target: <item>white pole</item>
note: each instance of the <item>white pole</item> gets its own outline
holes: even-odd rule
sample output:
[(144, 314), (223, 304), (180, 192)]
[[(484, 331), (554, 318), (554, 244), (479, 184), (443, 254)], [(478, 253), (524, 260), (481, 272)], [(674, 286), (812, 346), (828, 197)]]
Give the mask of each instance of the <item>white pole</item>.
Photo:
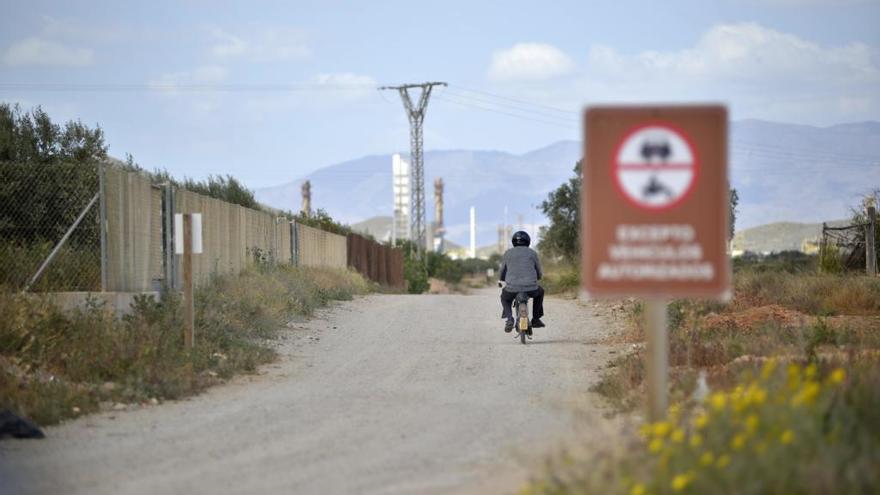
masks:
[(475, 207), (470, 207), (470, 247), (469, 254), (471, 258), (476, 258), (476, 224)]

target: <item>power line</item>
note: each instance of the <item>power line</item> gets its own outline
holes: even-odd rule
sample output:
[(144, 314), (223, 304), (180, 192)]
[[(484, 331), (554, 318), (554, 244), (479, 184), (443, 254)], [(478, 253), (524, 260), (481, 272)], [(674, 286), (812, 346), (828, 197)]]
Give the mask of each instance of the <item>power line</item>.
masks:
[(567, 125), (558, 121), (552, 121), (514, 113), (494, 108), (492, 108), (464, 101), (454, 99), (448, 96), (441, 95), (437, 95), (436, 98), (451, 103), (467, 107), (501, 114), (516, 118), (563, 128), (571, 130), (576, 128), (572, 125)]
[(519, 112), (533, 114), (546, 118), (563, 121), (574, 124), (579, 121), (573, 114), (570, 116), (565, 116), (555, 113), (542, 110), (535, 110), (523, 107), (519, 105), (513, 105), (509, 103), (503, 103), (489, 99), (451, 91), (445, 91), (441, 94), (447, 96), (451, 96), (479, 103), (512, 110)]
[(309, 91), (364, 91), (373, 89), (375, 86), (371, 84), (329, 84), (307, 83), (277, 84), (249, 84), (245, 83), (231, 84), (191, 84), (157, 83), (136, 84), (128, 83), (0, 83), (0, 91), (72, 92), (130, 92), (153, 91), (157, 92), (170, 91), (201, 92), (286, 92)]
[(522, 104), (545, 108), (545, 109), (569, 115), (577, 115), (577, 112), (567, 110), (552, 106), (511, 97), (492, 93), (481, 90), (473, 89), (457, 85), (453, 85), (452, 88), (479, 94), (498, 99), (506, 100)]

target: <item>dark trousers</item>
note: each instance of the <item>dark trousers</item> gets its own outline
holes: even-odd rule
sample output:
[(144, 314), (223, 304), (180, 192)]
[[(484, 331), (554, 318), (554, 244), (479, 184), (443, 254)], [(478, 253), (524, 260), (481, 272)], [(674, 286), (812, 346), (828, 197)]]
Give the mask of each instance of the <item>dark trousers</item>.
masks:
[[(532, 318), (537, 319), (541, 318), (544, 314), (543, 307), (544, 289), (539, 286), (538, 289), (530, 291), (524, 291), (529, 297), (533, 299)], [(512, 318), (512, 304), (516, 297), (517, 293), (502, 289), (500, 299), (501, 297), (502, 311), (502, 318)]]

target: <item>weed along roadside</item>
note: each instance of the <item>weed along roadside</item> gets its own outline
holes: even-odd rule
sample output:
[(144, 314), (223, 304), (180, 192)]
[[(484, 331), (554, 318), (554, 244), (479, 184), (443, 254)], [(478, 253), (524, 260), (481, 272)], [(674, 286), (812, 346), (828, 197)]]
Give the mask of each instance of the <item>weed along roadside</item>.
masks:
[[(625, 329), (607, 342), (627, 345), (629, 352), (612, 360), (591, 390), (607, 400), (623, 427), (601, 443), (592, 437), (585, 452), (564, 451), (548, 460), (546, 469), (521, 490), (528, 494), (655, 494), (876, 493), (880, 484), (880, 307), (880, 279), (872, 275), (872, 263), (862, 258), (860, 271), (846, 271), (839, 259), (853, 254), (826, 249), (818, 256), (778, 255), (743, 257), (733, 261), (731, 298), (722, 301), (685, 292), (669, 293), (661, 315), (654, 315), (654, 322), (665, 320), (665, 344), (647, 316), (650, 304), (633, 298), (611, 302), (615, 310), (624, 312)], [(662, 251), (654, 244), (660, 233), (643, 236), (629, 226), (608, 230), (605, 240), (615, 249), (602, 276), (602, 265), (584, 257), (580, 266), (587, 291), (602, 295), (603, 285), (635, 275), (656, 275), (662, 271), (624, 260), (638, 251), (637, 260)], [(558, 291), (565, 291), (577, 279), (563, 262), (550, 277)], [(583, 179), (596, 179), (597, 169), (609, 158), (595, 145)], [(599, 242), (581, 247), (597, 258), (613, 251)], [(619, 296), (644, 296), (634, 282), (631, 288), (616, 290)], [(601, 217), (583, 224), (586, 233), (590, 227), (606, 228)], [(595, 204), (582, 210), (602, 217)], [(591, 188), (583, 201), (599, 201)], [(605, 209), (617, 199), (609, 190)], [(606, 122), (602, 132), (613, 132), (615, 124)], [(640, 167), (618, 165), (631, 174)], [(657, 401), (658, 394), (670, 401), (668, 407)], [(657, 367), (658, 356), (669, 364)]]
[(613, 447), (578, 458), (560, 456), (549, 463), (548, 473), (538, 477), (528, 486), (525, 493), (816, 493), (872, 493), (880, 482), (877, 466), (880, 461), (880, 419), (877, 415), (880, 393), (880, 312), (877, 301), (880, 279), (856, 275), (818, 275), (812, 270), (794, 273), (776, 271), (771, 263), (738, 268), (734, 275), (734, 299), (728, 303), (677, 300), (669, 305), (670, 339), (670, 407), (667, 419), (653, 422), (640, 419), (645, 400), (643, 305), (633, 301), (622, 304), (628, 316), (627, 330), (611, 339), (630, 346), (631, 352), (613, 360), (592, 390), (606, 398), (627, 425)]
[(193, 350), (184, 349), (182, 338), (183, 315), (180, 298), (171, 293), (159, 303), (148, 297), (136, 298), (130, 314), (120, 319), (107, 309), (95, 304), (65, 313), (43, 296), (0, 291), (0, 405), (43, 426), (107, 408), (125, 409), (129, 404), (150, 404), (191, 395), (236, 374), (252, 372), (260, 365), (272, 361), (275, 355), (270, 342), (292, 318), (312, 315), (314, 310), (336, 300), (344, 300), (372, 291), (374, 285), (352, 270), (330, 268), (256, 265), (236, 275), (221, 275), (195, 291), (195, 324), (197, 336)]

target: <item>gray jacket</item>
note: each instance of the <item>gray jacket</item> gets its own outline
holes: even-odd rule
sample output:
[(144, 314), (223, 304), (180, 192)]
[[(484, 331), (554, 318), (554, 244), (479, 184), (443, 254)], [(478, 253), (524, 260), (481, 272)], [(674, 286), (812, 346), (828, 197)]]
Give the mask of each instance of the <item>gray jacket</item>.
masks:
[(542, 277), (542, 271), (539, 259), (537, 253), (528, 247), (524, 246), (516, 246), (506, 251), (502, 258), (500, 274), (500, 281), (507, 281), (506, 290), (510, 292), (530, 291), (538, 289), (538, 282)]

